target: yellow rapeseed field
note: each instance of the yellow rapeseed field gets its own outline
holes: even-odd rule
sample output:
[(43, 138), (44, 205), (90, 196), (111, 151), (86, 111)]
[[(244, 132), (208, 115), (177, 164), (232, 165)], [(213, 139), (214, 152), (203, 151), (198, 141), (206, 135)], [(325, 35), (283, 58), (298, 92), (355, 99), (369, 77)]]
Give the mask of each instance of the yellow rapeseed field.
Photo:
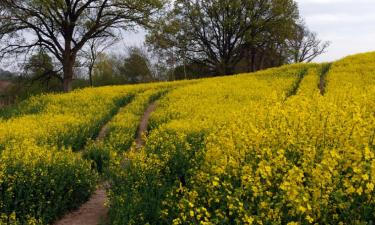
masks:
[(86, 156), (82, 158), (79, 152), (89, 140), (94, 139), (103, 125), (110, 120), (120, 107), (127, 104), (137, 95), (149, 89), (156, 89), (160, 84), (150, 85), (122, 86), (78, 90), (68, 94), (50, 94), (33, 97), (18, 105), (3, 112), (3, 117), (0, 122), (0, 224), (48, 224), (67, 211), (78, 206), (89, 198), (97, 183), (97, 172), (92, 170), (92, 162), (85, 160)]
[(374, 52), (350, 57), (330, 64), (306, 64), (288, 66), (249, 74), (204, 80), (172, 91), (160, 100), (159, 107), (153, 116), (150, 126), (153, 130), (144, 149), (138, 155), (131, 152), (125, 157), (132, 159), (130, 165), (124, 164), (115, 184), (118, 188), (113, 188), (112, 199), (113, 205), (111, 217), (114, 224), (333, 224), (371, 224), (375, 216), (375, 154), (375, 73)]
[[(375, 116), (375, 52), (346, 57), (330, 64), (299, 64), (270, 69), (254, 73), (189, 81), (130, 86), (122, 86), (84, 89), (67, 94), (51, 94), (34, 97), (0, 114), (0, 224), (49, 224), (64, 213), (87, 200), (99, 180), (107, 179), (111, 187), (109, 191), (110, 222), (117, 225), (130, 224), (286, 224), (290, 225), (319, 224), (373, 224), (375, 215)], [(152, 114), (145, 146), (139, 150), (135, 146), (134, 141), (139, 123), (146, 108), (153, 101), (159, 102), (156, 111)], [(102, 142), (93, 142), (101, 127), (108, 122), (108, 133)]]

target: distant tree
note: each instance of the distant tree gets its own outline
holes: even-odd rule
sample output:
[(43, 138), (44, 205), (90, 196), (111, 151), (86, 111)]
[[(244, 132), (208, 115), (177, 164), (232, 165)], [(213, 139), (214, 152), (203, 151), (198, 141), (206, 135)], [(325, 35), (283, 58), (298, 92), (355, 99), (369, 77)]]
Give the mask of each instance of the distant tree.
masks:
[(150, 82), (154, 80), (154, 77), (152, 69), (152, 65), (149, 58), (148, 58), (147, 54), (142, 48), (136, 47), (130, 47), (128, 50), (128, 55), (124, 60), (124, 61), (121, 68), (120, 66), (120, 75), (125, 77), (127, 83), (143, 83)]
[(297, 24), (295, 29), (294, 38), (290, 39), (288, 44), (290, 49), (291, 61), (295, 63), (304, 62), (310, 62), (320, 55), (324, 53), (329, 46), (330, 42), (320, 40), (317, 36), (317, 34), (313, 32), (312, 33), (302, 21), (301, 23)]
[(16, 55), (34, 52), (37, 47), (41, 46), (58, 60), (61, 64), (63, 68), (63, 85), (64, 91), (68, 92), (72, 89), (73, 69), (79, 53), (86, 44), (91, 40), (98, 38), (112, 37), (118, 29), (128, 30), (138, 26), (148, 26), (153, 16), (164, 5), (164, 0), (0, 0), (0, 36), (1, 40), (0, 51), (0, 58), (6, 57), (12, 55)]
[(189, 63), (199, 63), (210, 69), (213, 74), (221, 75), (234, 73), (236, 67), (239, 62), (244, 59), (246, 53), (249, 49), (255, 51), (258, 47), (269, 43), (269, 37), (275, 37), (274, 32), (281, 24), (284, 32), (288, 31), (292, 24), (299, 18), (297, 4), (292, 0), (176, 0), (174, 5), (157, 27), (153, 29), (147, 39), (149, 44), (158, 51), (169, 52), (172, 60), (179, 60), (178, 65), (186, 65), (186, 63), (180, 61), (189, 61)]
[(97, 57), (95, 65), (93, 71), (93, 84), (94, 86), (113, 85), (118, 83), (117, 79), (116, 78), (116, 63), (113, 58), (105, 53), (99, 53)]
[(62, 84), (63, 80), (58, 70), (56, 70), (51, 57), (45, 52), (41, 51), (36, 54), (32, 55), (27, 62), (24, 67), (25, 73), (29, 78), (32, 84), (33, 83), (38, 82), (45, 86), (48, 90), (50, 85), (51, 81), (56, 81), (61, 84)]
[(151, 34), (146, 37), (146, 44), (153, 53), (155, 57), (158, 61), (158, 65), (163, 65), (165, 71), (170, 71), (166, 74), (169, 80), (176, 80), (175, 68), (179, 67), (183, 68), (183, 73), (185, 78), (187, 77), (186, 70), (186, 64), (190, 63), (188, 61), (195, 57), (191, 56), (189, 57), (190, 52), (188, 50), (188, 43), (191, 39), (186, 36), (186, 32), (183, 28), (185, 25), (188, 26), (188, 21), (180, 20), (176, 19), (176, 11), (170, 10), (165, 16), (152, 30)]
[(102, 54), (108, 48), (112, 45), (116, 43), (117, 39), (115, 38), (99, 38), (88, 41), (87, 47), (82, 50), (81, 58), (82, 57), (84, 61), (83, 66), (87, 67), (88, 71), (89, 81), (91, 88), (93, 85), (93, 71), (97, 60), (100, 54)]

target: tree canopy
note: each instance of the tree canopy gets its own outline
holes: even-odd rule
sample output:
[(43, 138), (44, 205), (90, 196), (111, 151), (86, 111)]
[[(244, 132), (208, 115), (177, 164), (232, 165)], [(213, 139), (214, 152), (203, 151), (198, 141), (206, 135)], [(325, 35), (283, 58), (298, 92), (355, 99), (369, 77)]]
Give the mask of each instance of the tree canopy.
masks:
[(0, 58), (6, 57), (10, 55), (15, 55), (33, 52), (38, 48), (42, 48), (61, 63), (63, 71), (64, 91), (70, 91), (73, 77), (73, 67), (76, 62), (78, 54), (85, 45), (92, 39), (114, 36), (119, 29), (125, 30), (132, 29), (136, 26), (149, 26), (150, 22), (157, 11), (163, 7), (163, 0), (2, 0), (0, 3), (0, 36), (2, 43), (0, 46)]
[[(298, 32), (300, 17), (296, 2), (292, 0), (176, 0), (163, 19), (150, 33), (147, 38), (147, 42), (153, 51), (157, 52), (159, 57), (165, 57), (167, 62), (175, 68), (183, 65), (184, 69), (187, 65), (201, 65), (211, 71), (211, 75), (228, 75), (238, 72), (253, 71), (290, 62), (291, 48), (296, 52), (295, 46), (291, 46), (292, 40), (299, 39)], [(304, 32), (301, 46), (312, 40), (318, 49), (321, 50), (321, 42), (317, 39), (306, 38)], [(324, 45), (323, 50), (328, 47)], [(298, 48), (299, 52), (304, 51)]]

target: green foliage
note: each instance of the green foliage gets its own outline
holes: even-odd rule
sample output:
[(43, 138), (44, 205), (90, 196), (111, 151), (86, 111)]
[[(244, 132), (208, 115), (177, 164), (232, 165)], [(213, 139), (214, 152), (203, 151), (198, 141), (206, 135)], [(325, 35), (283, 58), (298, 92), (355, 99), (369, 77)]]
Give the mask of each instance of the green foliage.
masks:
[(109, 164), (111, 156), (110, 150), (101, 142), (96, 143), (94, 142), (92, 143), (88, 143), (85, 149), (82, 153), (82, 157), (87, 160), (92, 162), (91, 167), (93, 169), (102, 175), (106, 172), (108, 172), (107, 169), (109, 168)]
[(209, 73), (199, 73), (194, 76), (207, 76), (230, 75), (236, 72), (247, 72), (282, 65), (288, 62), (288, 41), (292, 39), (299, 17), (297, 4), (291, 0), (198, 0), (193, 2), (188, 0), (178, 0), (173, 2), (174, 5), (151, 31), (147, 38), (147, 42), (158, 55), (173, 70), (181, 66), (186, 66), (197, 63), (204, 72), (208, 69)]
[(94, 69), (93, 78), (93, 82), (94, 86), (111, 85), (119, 83), (117, 78), (116, 76), (115, 67), (115, 63), (114, 59), (105, 54), (100, 54), (95, 65)]
[(138, 25), (146, 28), (150, 26), (156, 15), (167, 1), (161, 0), (145, 0), (141, 1), (127, 0), (97, 0), (93, 1), (69, 0), (64, 1), (38, 0), (25, 1), (19, 0), (2, 0), (0, 3), (1, 12), (0, 29), (0, 41), (6, 40), (3, 48), (0, 48), (1, 58), (10, 56), (30, 53), (37, 47), (41, 47), (58, 61), (63, 70), (63, 90), (69, 93), (72, 89), (72, 82), (74, 75), (73, 69), (82, 50), (92, 40), (116, 36), (117, 29), (130, 30)]
[(150, 66), (151, 68), (151, 63), (150, 61), (144, 52), (139, 48), (134, 47), (129, 49), (129, 53), (128, 57), (125, 58), (122, 66), (120, 69), (120, 74), (125, 77), (128, 83), (144, 83), (153, 81), (153, 75)]

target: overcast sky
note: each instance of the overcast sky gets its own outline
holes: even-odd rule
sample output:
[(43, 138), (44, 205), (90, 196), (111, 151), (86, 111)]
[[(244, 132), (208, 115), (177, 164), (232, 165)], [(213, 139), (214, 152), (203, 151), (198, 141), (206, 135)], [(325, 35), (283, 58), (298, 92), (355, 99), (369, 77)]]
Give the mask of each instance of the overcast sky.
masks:
[[(317, 33), (320, 39), (330, 41), (331, 45), (326, 53), (315, 60), (319, 62), (326, 61), (333, 61), (351, 54), (370, 51), (375, 51), (375, 0), (297, 0), (301, 15), (305, 20), (309, 28), (313, 31)], [(140, 45), (144, 39), (144, 32), (139, 32), (136, 34), (125, 34), (124, 39), (120, 45)]]
[(331, 41), (331, 45), (329, 48), (327, 53), (317, 59), (317, 61), (331, 61), (339, 59), (350, 54), (371, 51), (375, 51), (375, 0), (297, 0), (301, 15), (305, 20), (310, 29), (318, 33), (318, 34), (321, 39)]
[[(362, 52), (375, 51), (375, 0), (296, 0), (299, 6), (300, 14), (305, 20), (309, 28), (317, 33), (320, 39), (330, 41), (331, 45), (326, 53), (315, 60), (317, 62), (337, 60), (348, 55)], [(123, 40), (118, 44), (108, 50), (118, 52), (124, 52), (125, 46), (142, 45), (145, 33), (141, 31), (137, 33), (132, 32), (124, 34)]]

